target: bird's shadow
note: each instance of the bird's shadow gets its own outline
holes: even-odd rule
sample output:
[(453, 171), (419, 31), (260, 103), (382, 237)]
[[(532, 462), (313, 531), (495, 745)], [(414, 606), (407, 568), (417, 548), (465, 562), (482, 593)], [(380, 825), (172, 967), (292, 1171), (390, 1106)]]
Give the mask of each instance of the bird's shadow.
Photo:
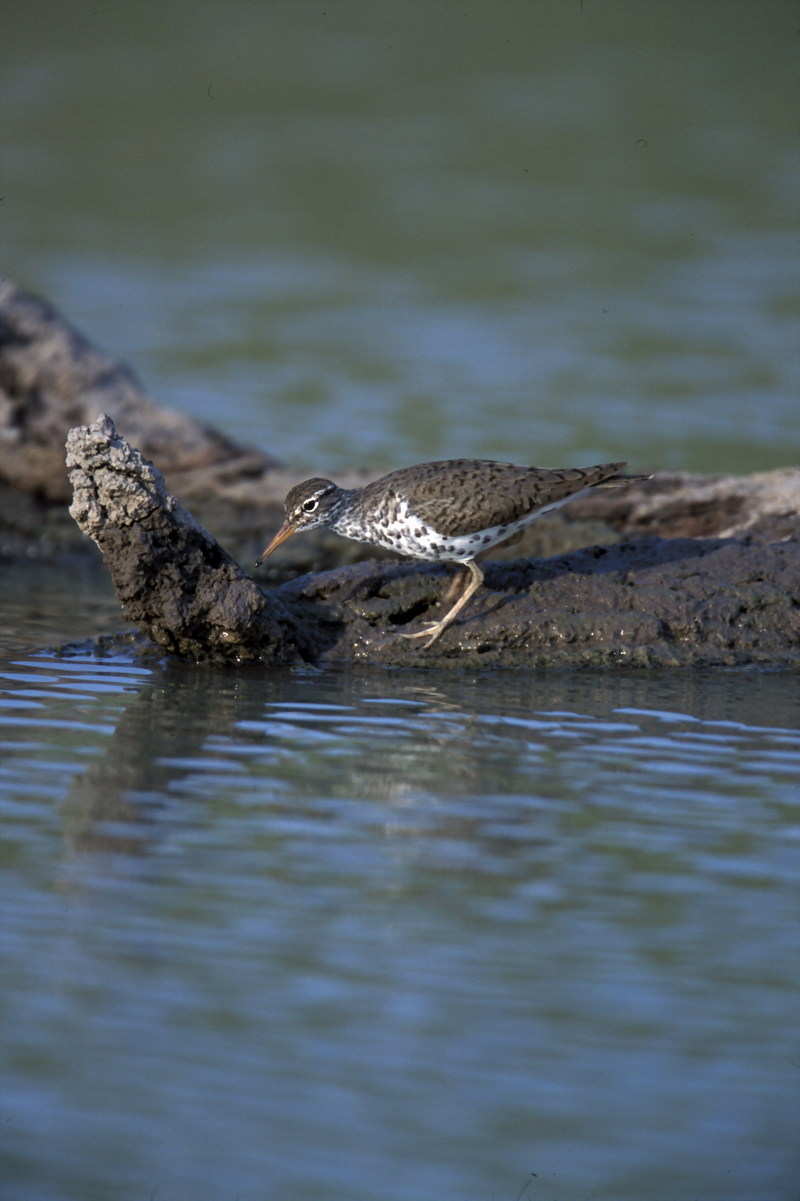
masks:
[[(639, 576), (650, 570), (660, 570), (677, 563), (704, 559), (723, 548), (746, 544), (746, 539), (726, 538), (695, 539), (691, 538), (666, 539), (654, 534), (606, 546), (589, 546), (576, 551), (542, 560), (518, 560), (508, 563), (487, 564), (486, 586), (498, 596), (497, 603), (483, 611), (496, 615), (522, 593), (529, 591), (532, 585), (541, 584), (567, 577), (623, 577), (625, 584), (635, 587)], [(704, 569), (698, 567), (698, 574)]]
[(566, 575), (605, 575), (620, 572), (634, 572), (664, 566), (678, 561), (705, 557), (725, 547), (745, 544), (748, 540), (739, 538), (713, 538), (705, 539), (685, 538), (667, 539), (654, 534), (608, 545), (594, 545), (545, 559), (514, 560), (507, 563), (495, 561), (486, 564), (487, 584), (494, 589), (506, 589), (522, 577), (526, 583), (551, 580)]
[[(704, 558), (723, 548), (743, 544), (747, 540), (730, 538), (693, 539), (687, 538), (669, 539), (649, 535), (607, 546), (591, 546), (545, 559), (490, 560), (484, 563), (485, 583), (454, 624), (459, 625), (471, 617), (484, 619), (495, 615), (535, 584), (570, 576), (596, 576), (625, 575), (627, 583), (635, 583), (635, 575), (648, 569), (659, 569), (679, 561)], [(382, 628), (386, 636), (393, 638), (416, 620), (430, 617), (432, 610), (440, 609), (455, 578), (452, 564), (429, 564), (402, 561), (392, 564), (368, 560), (329, 573), (332, 585), (347, 592), (346, 603), (362, 607), (368, 604), (373, 612), (363, 617), (375, 637)], [(332, 628), (322, 640), (330, 646), (337, 638)], [(479, 611), (473, 611), (472, 604), (480, 604)]]

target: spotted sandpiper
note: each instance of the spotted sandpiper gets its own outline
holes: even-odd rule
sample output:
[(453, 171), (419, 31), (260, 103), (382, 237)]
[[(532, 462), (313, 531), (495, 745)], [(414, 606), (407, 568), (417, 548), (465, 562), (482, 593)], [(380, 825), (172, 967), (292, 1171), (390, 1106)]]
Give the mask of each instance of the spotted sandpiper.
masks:
[(356, 541), (374, 544), (401, 554), (429, 561), (459, 563), (469, 570), (464, 589), (444, 617), (402, 637), (427, 639), (422, 649), (430, 647), (452, 623), (485, 579), (476, 558), (519, 534), (530, 522), (596, 487), (628, 483), (648, 476), (619, 476), (627, 462), (568, 469), (548, 469), (484, 460), (457, 459), (425, 463), (396, 470), (362, 487), (345, 489), (324, 478), (311, 478), (291, 488), (285, 499), (285, 521), (256, 563), (257, 567), (288, 538), (299, 531), (325, 527)]

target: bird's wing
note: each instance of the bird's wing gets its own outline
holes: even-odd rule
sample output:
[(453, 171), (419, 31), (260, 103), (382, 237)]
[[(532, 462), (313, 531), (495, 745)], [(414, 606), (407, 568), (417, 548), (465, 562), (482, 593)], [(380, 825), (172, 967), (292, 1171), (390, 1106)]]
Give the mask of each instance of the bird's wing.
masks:
[[(406, 478), (395, 478), (392, 485), (406, 497), (413, 512), (444, 536), (469, 533), (497, 526), (508, 525), (534, 513), (544, 506), (560, 502), (580, 491), (610, 478), (627, 464), (619, 463), (572, 469), (543, 469), (490, 461), (453, 460), (426, 465), (428, 474), (417, 472)], [(393, 477), (402, 477), (406, 472), (396, 472)]]

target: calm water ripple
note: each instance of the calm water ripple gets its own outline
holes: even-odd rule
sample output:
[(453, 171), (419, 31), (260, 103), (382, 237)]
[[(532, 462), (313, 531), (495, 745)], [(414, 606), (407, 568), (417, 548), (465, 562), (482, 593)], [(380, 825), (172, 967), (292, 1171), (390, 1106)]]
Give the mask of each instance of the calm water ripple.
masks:
[[(159, 1196), (311, 1195), (338, 1200), (515, 1197), (530, 1179), (529, 1196), (626, 1198), (702, 1195), (722, 1198), (785, 1197), (797, 1163), (793, 1129), (800, 1093), (797, 1006), (800, 724), (786, 680), (745, 674), (710, 675), (699, 692), (696, 678), (481, 676), (436, 683), (417, 675), (298, 672), (278, 677), (44, 655), (2, 665), (0, 808), (4, 825), (2, 1122), (10, 1137), (4, 1172), (15, 1197), (51, 1199)], [(744, 713), (782, 715), (787, 725), (751, 725)]]

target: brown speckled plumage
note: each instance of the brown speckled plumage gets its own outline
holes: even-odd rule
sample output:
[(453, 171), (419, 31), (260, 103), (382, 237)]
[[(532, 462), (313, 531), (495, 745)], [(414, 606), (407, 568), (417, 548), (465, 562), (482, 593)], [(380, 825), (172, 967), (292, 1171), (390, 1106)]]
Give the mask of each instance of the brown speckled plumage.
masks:
[(425, 646), (430, 646), (451, 623), (484, 579), (476, 558), (515, 535), (539, 515), (552, 510), (592, 487), (630, 482), (617, 474), (628, 464), (622, 462), (571, 469), (543, 469), (487, 460), (458, 459), (431, 462), (396, 470), (361, 488), (343, 489), (323, 477), (307, 480), (291, 489), (285, 500), (286, 521), (259, 559), (259, 563), (294, 532), (325, 526), (345, 536), (426, 560), (458, 562), (467, 567), (472, 577), (463, 593), (443, 619), (405, 637), (429, 637)]
[(542, 507), (565, 500), (580, 489), (593, 486), (622, 470), (627, 464), (623, 462), (581, 469), (544, 469), (488, 460), (455, 459), (431, 462), (394, 471), (359, 490), (364, 505), (370, 505), (391, 491), (396, 495), (404, 495), (416, 514), (444, 537), (476, 532), (483, 529), (515, 522), (528, 515), (534, 516)]

